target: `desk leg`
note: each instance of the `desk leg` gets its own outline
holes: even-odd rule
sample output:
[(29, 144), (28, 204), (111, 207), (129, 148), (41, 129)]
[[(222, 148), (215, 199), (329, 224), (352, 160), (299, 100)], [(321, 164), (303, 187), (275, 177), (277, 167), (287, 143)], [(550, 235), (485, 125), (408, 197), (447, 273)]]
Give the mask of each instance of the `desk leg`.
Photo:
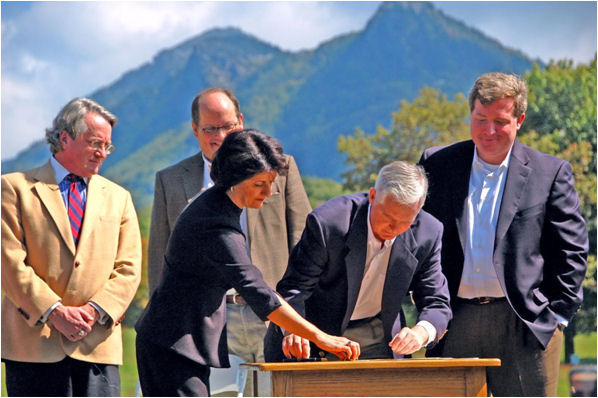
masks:
[(250, 370), (252, 379), (254, 383), (253, 388), (254, 397), (273, 397), (272, 380), (272, 372), (266, 371), (261, 371), (256, 369), (254, 370)]
[(253, 391), (253, 397), (258, 397), (258, 372), (256, 371), (250, 371), (251, 375), (250, 376), (252, 379), (253, 385), (252, 383)]
[(486, 371), (485, 367), (477, 367), (475, 368), (471, 368), (466, 370), (465, 375), (465, 396), (487, 397), (487, 390)]

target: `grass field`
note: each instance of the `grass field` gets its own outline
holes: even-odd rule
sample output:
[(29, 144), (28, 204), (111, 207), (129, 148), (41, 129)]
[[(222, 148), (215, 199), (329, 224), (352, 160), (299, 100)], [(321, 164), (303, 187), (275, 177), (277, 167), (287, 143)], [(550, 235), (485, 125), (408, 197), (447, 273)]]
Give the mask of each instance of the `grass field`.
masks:
[[(130, 328), (126, 328), (123, 335), (124, 349), (124, 365), (120, 367), (122, 396), (134, 396), (137, 380), (137, 367), (135, 357), (135, 331)], [(583, 335), (577, 335), (575, 338), (575, 352), (580, 358), (581, 363), (596, 364), (597, 342), (597, 335), (595, 331), (594, 333)], [(559, 376), (558, 396), (564, 397), (569, 395), (569, 375), (570, 365), (562, 364)], [(4, 364), (2, 364), (1, 374), (2, 373), (1, 385), (2, 384), (1, 396), (6, 397)]]
[(138, 377), (137, 368), (135, 348), (135, 338), (136, 334), (134, 328), (124, 328), (123, 331), (124, 364), (120, 367), (121, 383), (121, 392), (122, 396), (135, 396), (135, 390)]

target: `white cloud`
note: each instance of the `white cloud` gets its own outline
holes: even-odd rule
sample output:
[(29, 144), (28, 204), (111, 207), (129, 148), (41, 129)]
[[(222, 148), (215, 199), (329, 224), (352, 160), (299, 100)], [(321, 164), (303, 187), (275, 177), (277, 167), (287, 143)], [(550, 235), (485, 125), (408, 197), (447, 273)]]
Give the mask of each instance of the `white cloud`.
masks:
[(42, 73), (49, 67), (49, 63), (37, 58), (33, 55), (25, 51), (21, 56), (20, 65), (25, 73), (32, 74)]
[(3, 22), (1, 27), (2, 39), (8, 41), (12, 39), (16, 33), (17, 29), (17, 28), (16, 24), (12, 21)]
[[(1, 106), (2, 120), (2, 158), (7, 158), (14, 157), (21, 150), (25, 148), (35, 141), (43, 139), (45, 132), (45, 128), (49, 126), (55, 114), (58, 110), (48, 106), (51, 100), (47, 94), (39, 91), (27, 81), (22, 81), (12, 80), (3, 76), (2, 81), (2, 91), (8, 91), (14, 94), (5, 99), (4, 94)], [(22, 104), (29, 104), (29, 106), (22, 106)]]
[[(362, 5), (363, 9), (358, 16), (355, 15), (353, 5), (346, 3), (342, 5), (331, 3), (321, 3), (315, 2), (301, 3), (299, 8), (298, 3), (278, 2), (267, 3), (263, 8), (250, 7), (250, 2), (246, 7), (248, 11), (238, 17), (239, 26), (244, 30), (266, 41), (273, 43), (286, 50), (295, 50), (312, 49), (324, 40), (329, 39), (340, 33), (345, 33), (363, 28), (368, 18), (372, 15), (377, 4)], [(259, 20), (259, 24), (254, 22)]]

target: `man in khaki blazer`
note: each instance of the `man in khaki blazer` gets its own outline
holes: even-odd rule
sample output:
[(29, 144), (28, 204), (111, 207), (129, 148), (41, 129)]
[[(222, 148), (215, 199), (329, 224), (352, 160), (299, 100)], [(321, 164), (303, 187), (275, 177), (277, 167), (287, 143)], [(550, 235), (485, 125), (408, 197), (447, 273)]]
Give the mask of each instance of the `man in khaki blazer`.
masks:
[[(148, 254), (148, 271), (150, 294), (159, 286), (163, 257), (170, 234), (179, 215), (187, 204), (204, 190), (211, 186), (209, 171), (214, 154), (228, 133), (243, 129), (243, 118), (238, 101), (231, 91), (220, 88), (209, 88), (198, 94), (192, 104), (192, 128), (201, 148), (201, 152), (156, 173), (154, 198), (151, 221)], [(290, 251), (299, 239), (305, 225), (305, 219), (311, 208), (293, 157), (289, 156), (289, 171), (287, 176), (279, 176), (275, 179), (271, 197), (267, 198), (261, 209), (246, 209), (242, 215), (242, 226), (245, 222), (252, 262), (261, 270), (268, 285), (274, 287), (285, 271)], [(227, 296), (227, 326), (229, 353), (242, 357), (244, 361), (263, 361), (263, 338), (268, 328), (251, 310), (240, 295), (233, 292)]]
[[(116, 118), (97, 103), (85, 98), (76, 98), (63, 108), (45, 134), (53, 156), (45, 165), (31, 170), (3, 175), (1, 181), (2, 203), (1, 242), (2, 276), (2, 359), (6, 364), (6, 384), (9, 395), (42, 396), (120, 396), (120, 381), (118, 365), (122, 364), (122, 339), (120, 322), (139, 285), (141, 272), (141, 246), (138, 222), (130, 194), (125, 189), (96, 174), (103, 161), (112, 150), (111, 133)], [(71, 205), (69, 194), (73, 186), (68, 180), (71, 174), (81, 177), (79, 194), (84, 204), (83, 220), (77, 242), (71, 229), (67, 207)]]

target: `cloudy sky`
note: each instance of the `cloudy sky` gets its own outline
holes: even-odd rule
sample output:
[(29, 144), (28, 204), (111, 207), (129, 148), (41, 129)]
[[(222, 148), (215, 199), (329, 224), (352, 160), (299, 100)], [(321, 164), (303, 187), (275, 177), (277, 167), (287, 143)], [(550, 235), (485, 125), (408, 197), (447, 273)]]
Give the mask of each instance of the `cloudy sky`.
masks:
[[(43, 138), (44, 131), (60, 108), (73, 97), (87, 95), (119, 78), (124, 72), (148, 61), (161, 49), (174, 46), (187, 39), (215, 27), (233, 26), (286, 50), (310, 49), (338, 35), (362, 29), (378, 7), (378, 2), (73, 2), (1, 2), (1, 159), (11, 158), (36, 140)], [(509, 47), (521, 50), (531, 57), (544, 60), (567, 58), (586, 63), (593, 58), (597, 46), (596, 15), (596, 2), (535, 2), (433, 2), (443, 12), (479, 29)]]

